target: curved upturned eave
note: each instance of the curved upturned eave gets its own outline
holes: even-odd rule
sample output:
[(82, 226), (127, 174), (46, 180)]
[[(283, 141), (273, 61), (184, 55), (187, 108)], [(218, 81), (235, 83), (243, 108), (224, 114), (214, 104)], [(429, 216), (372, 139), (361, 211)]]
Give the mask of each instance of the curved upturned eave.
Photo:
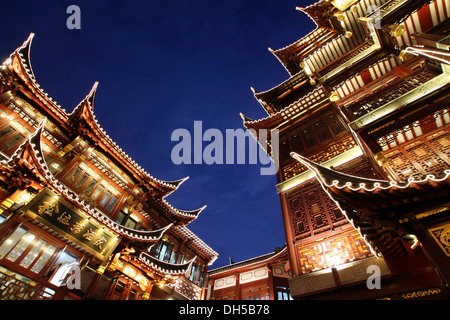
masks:
[(43, 90), (37, 82), (31, 64), (30, 52), (31, 48), (32, 41), (34, 37), (35, 33), (30, 33), (30, 34), (26, 41), (18, 48), (11, 54), (8, 60), (17, 73), (28, 87), (30, 91), (34, 93), (40, 101), (46, 105), (46, 106), (51, 108), (54, 113), (62, 122), (67, 123), (67, 114), (65, 110), (45, 92)]
[(389, 188), (395, 185), (404, 185), (404, 183), (393, 181), (371, 179), (367, 178), (359, 177), (343, 173), (323, 166), (312, 161), (307, 158), (300, 155), (292, 151), (291, 156), (309, 169), (313, 171), (316, 175), (327, 187), (331, 187), (335, 186), (339, 188), (349, 187), (353, 190), (357, 191), (363, 188), (371, 190), (378, 188)]
[(156, 271), (160, 273), (167, 274), (172, 276), (176, 276), (185, 275), (191, 269), (192, 265), (196, 259), (195, 257), (186, 263), (182, 264), (172, 264), (158, 259), (145, 252), (142, 252), (137, 259), (147, 267)]
[(152, 186), (156, 187), (165, 196), (175, 191), (187, 178), (184, 178), (176, 181), (170, 182), (158, 179), (154, 177), (141, 167), (119, 146), (113, 141), (99, 123), (95, 115), (93, 110), (95, 95), (98, 88), (98, 82), (95, 82), (89, 93), (74, 109), (68, 116), (72, 124), (80, 121), (83, 119), (88, 128), (94, 135), (98, 136), (101, 141), (108, 144), (111, 148), (120, 158), (132, 168), (144, 179), (148, 180)]
[[(17, 163), (26, 162), (29, 169), (39, 173), (38, 179), (51, 188), (58, 191), (58, 193), (64, 196), (67, 200), (104, 225), (108, 227), (112, 231), (120, 236), (136, 241), (145, 242), (154, 242), (159, 241), (164, 233), (174, 225), (170, 224), (157, 230), (146, 231), (131, 229), (123, 226), (117, 223), (101, 212), (88, 206), (75, 194), (57, 180), (49, 170), (43, 153), (41, 144), (42, 138), (42, 134), (46, 119), (44, 118), (39, 125), (37, 129), (25, 142), (21, 144), (13, 155), (8, 159), (1, 162), (3, 164), (13, 168)], [(26, 154), (28, 159), (23, 158)]]
[(347, 174), (331, 169), (327, 168), (308, 159), (292, 151), (291, 156), (316, 174), (317, 178), (328, 188), (335, 188), (352, 192), (359, 192), (361, 189), (369, 192), (387, 190), (397, 188), (402, 189), (406, 189), (415, 184), (426, 184), (434, 182), (440, 182), (450, 178), (450, 169), (443, 170), (442, 174), (439, 177), (433, 174), (429, 174), (423, 179), (415, 179), (414, 177), (410, 177), (407, 181), (385, 180), (380, 180), (365, 178)]
[(39, 100), (51, 108), (60, 120), (68, 126), (75, 118), (83, 113), (94, 134), (100, 133), (102, 141), (107, 141), (118, 154), (122, 157), (145, 178), (153, 182), (163, 194), (167, 195), (175, 191), (185, 179), (181, 179), (173, 182), (169, 182), (155, 178), (142, 168), (112, 140), (98, 122), (93, 110), (93, 105), (96, 91), (98, 86), (98, 82), (95, 83), (89, 93), (70, 114), (52, 99), (47, 93), (45, 93), (37, 82), (31, 65), (30, 54), (31, 44), (35, 34), (31, 33), (25, 42), (10, 55), (9, 59), (11, 64), (19, 75), (23, 75), (24, 82), (29, 86), (29, 90), (35, 93)]
[[(155, 204), (165, 211), (166, 215), (172, 222), (176, 223), (181, 223), (186, 225), (197, 219), (200, 214), (207, 206), (205, 205), (198, 209), (190, 211), (177, 209), (171, 205), (168, 201), (163, 198), (155, 197), (151, 197)], [(149, 199), (146, 200), (149, 201)]]

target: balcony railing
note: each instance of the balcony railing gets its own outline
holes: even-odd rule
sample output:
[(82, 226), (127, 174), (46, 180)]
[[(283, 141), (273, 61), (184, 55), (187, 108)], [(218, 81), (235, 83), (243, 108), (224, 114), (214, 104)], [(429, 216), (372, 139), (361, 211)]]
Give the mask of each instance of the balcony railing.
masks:
[(200, 300), (201, 298), (202, 292), (202, 288), (198, 286), (186, 278), (182, 276), (176, 281), (176, 282), (173, 287), (174, 287), (175, 291), (186, 298), (190, 300)]
[(0, 272), (0, 300), (52, 300), (54, 293), (54, 291), (40, 284), (35, 283), (32, 281), (27, 282), (20, 280), (12, 275), (7, 274), (1, 271)]

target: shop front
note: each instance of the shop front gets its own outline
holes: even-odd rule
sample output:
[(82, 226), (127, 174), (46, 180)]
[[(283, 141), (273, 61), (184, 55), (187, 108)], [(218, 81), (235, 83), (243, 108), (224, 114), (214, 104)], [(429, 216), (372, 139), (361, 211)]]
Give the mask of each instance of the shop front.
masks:
[[(97, 271), (98, 267), (107, 259), (120, 241), (118, 237), (99, 223), (90, 218), (82, 211), (76, 208), (49, 189), (44, 189), (27, 203), (18, 209), (7, 210), (1, 215), (0, 226), (0, 299), (13, 300), (82, 299), (95, 276), (91, 270)], [(78, 276), (79, 285), (67, 286), (67, 282), (73, 276)]]

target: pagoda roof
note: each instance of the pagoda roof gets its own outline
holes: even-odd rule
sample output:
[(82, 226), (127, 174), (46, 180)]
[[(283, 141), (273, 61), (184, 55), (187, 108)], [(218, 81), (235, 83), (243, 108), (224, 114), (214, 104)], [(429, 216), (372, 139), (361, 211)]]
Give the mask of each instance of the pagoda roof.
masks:
[(294, 152), (290, 155), (313, 172), (323, 189), (336, 204), (349, 221), (361, 234), (368, 243), (375, 246), (384, 256), (406, 254), (409, 250), (402, 238), (407, 232), (399, 221), (419, 212), (429, 210), (437, 206), (449, 203), (450, 169), (443, 170), (440, 174), (429, 174), (422, 178), (411, 177), (406, 181), (382, 180), (370, 179), (347, 174), (322, 166)]
[(8, 60), (2, 65), (6, 67), (11, 66), (26, 85), (29, 90), (33, 93), (46, 108), (50, 109), (52, 114), (56, 115), (66, 129), (72, 127), (74, 122), (81, 121), (87, 125), (86, 127), (108, 147), (108, 151), (115, 155), (117, 158), (139, 177), (150, 184), (164, 195), (168, 195), (177, 189), (187, 178), (174, 181), (166, 181), (155, 178), (139, 165), (121, 148), (113, 141), (99, 123), (93, 111), (93, 107), (95, 94), (98, 87), (98, 82), (95, 82), (89, 93), (75, 108), (70, 114), (56, 102), (46, 93), (45, 93), (37, 82), (31, 66), (30, 53), (31, 44), (35, 34), (31, 33), (25, 42), (11, 54)]
[(151, 184), (151, 186), (159, 190), (163, 195), (167, 195), (175, 191), (187, 178), (185, 178), (172, 182), (160, 180), (154, 177), (141, 167), (120, 147), (113, 141), (99, 123), (93, 111), (95, 95), (98, 87), (98, 82), (95, 82), (92, 88), (88, 94), (75, 108), (68, 116), (73, 125), (80, 123), (82, 123), (103, 143), (107, 146), (109, 151), (111, 151), (136, 174)]
[(24, 42), (21, 46), (16, 49), (4, 63), (3, 66), (7, 67), (9, 66), (18, 71), (17, 74), (25, 83), (31, 91), (39, 100), (42, 103), (53, 112), (60, 121), (66, 122), (68, 118), (66, 111), (43, 90), (37, 82), (31, 65), (30, 52), (32, 41), (35, 35), (34, 33), (30, 33), (29, 37)]
[(330, 24), (329, 19), (332, 14), (331, 13), (334, 9), (330, 1), (325, 1), (321, 0), (317, 2), (306, 7), (296, 7), (296, 9), (303, 12), (309, 16), (315, 23), (317, 27), (328, 28), (334, 27)]
[(166, 199), (155, 196), (150, 196), (152, 197), (147, 198), (147, 202), (153, 202), (159, 205), (166, 213), (169, 219), (175, 223), (188, 224), (198, 218), (201, 212), (207, 207), (206, 205), (198, 209), (190, 211), (177, 209), (170, 204)]
[(35, 34), (30, 34), (29, 38), (9, 58), (6, 65), (11, 65), (16, 72), (22, 79), (29, 89), (38, 96), (39, 100), (53, 111), (67, 128), (73, 127), (80, 123), (82, 128), (78, 127), (78, 129), (91, 134), (95, 138), (105, 145), (105, 149), (113, 155), (117, 161), (123, 165), (143, 182), (148, 184), (149, 187), (157, 190), (158, 197), (155, 197), (169, 215), (174, 222), (188, 223), (194, 220), (205, 207), (192, 211), (179, 210), (170, 205), (164, 198), (175, 191), (188, 177), (174, 181), (164, 181), (156, 178), (151, 175), (134, 161), (128, 154), (113, 141), (99, 123), (94, 113), (93, 109), (95, 96), (98, 86), (98, 82), (95, 82), (89, 93), (86, 96), (74, 109), (71, 113), (68, 113), (50, 98), (40, 87), (37, 83), (33, 74), (30, 61), (30, 46)]
[(244, 125), (248, 129), (252, 128), (256, 130), (274, 128), (289, 120), (313, 109), (320, 103), (327, 101), (327, 97), (324, 90), (322, 86), (318, 86), (318, 87), (307, 94), (303, 96), (295, 102), (276, 112), (272, 114), (267, 117), (256, 120), (252, 120), (242, 114), (241, 115)]
[[(313, 171), (322, 184), (328, 189), (341, 190), (348, 193), (354, 193), (363, 194), (370, 193), (383, 197), (394, 190), (400, 191), (409, 189), (410, 191), (406, 196), (411, 196), (411, 192), (416, 193), (423, 193), (423, 188), (418, 187), (429, 185), (436, 189), (439, 185), (446, 186), (450, 180), (450, 169), (445, 169), (439, 174), (429, 174), (422, 178), (410, 177), (407, 181), (381, 180), (371, 179), (347, 174), (325, 167), (310, 160), (294, 152), (290, 155)], [(398, 198), (397, 192), (393, 198)]]
[(99, 139), (104, 143), (107, 143), (116, 154), (125, 158), (133, 163), (133, 167), (139, 171), (137, 174), (144, 175), (144, 179), (150, 183), (152, 187), (156, 188), (160, 193), (155, 195), (151, 194), (147, 199), (149, 202), (151, 198), (156, 203), (167, 213), (170, 220), (177, 224), (179, 222), (188, 224), (197, 218), (202, 211), (206, 208), (206, 206), (192, 211), (182, 210), (173, 207), (165, 198), (167, 196), (174, 192), (182, 183), (188, 179), (188, 177), (176, 181), (170, 182), (164, 181), (157, 179), (152, 176), (138, 165), (119, 147), (115, 143), (106, 133), (101, 127), (96, 118), (93, 112), (94, 97), (97, 89), (98, 83), (96, 82), (90, 92), (85, 98), (74, 110), (69, 116), (73, 123), (78, 123), (82, 122), (97, 135), (103, 137)]
[(202, 240), (184, 225), (177, 225), (173, 227), (172, 231), (179, 235), (183, 239), (188, 243), (193, 246), (202, 253), (206, 256), (209, 261), (208, 265), (212, 265), (217, 258), (218, 258), (219, 254), (209, 246)]
[(292, 92), (305, 85), (310, 86), (309, 82), (309, 78), (302, 69), (297, 73), (285, 81), (278, 85), (266, 91), (260, 92), (254, 90), (254, 96), (261, 104), (266, 110), (268, 114), (274, 114), (280, 109), (280, 105), (283, 106), (284, 104), (277, 101), (282, 99), (288, 95)]
[(234, 263), (229, 263), (231, 264), (216, 269), (210, 270), (209, 273), (211, 275), (221, 274), (222, 273), (227, 272), (243, 267), (248, 268), (257, 266), (262, 264), (269, 263), (277, 263), (281, 260), (287, 258), (287, 247), (285, 244), (281, 249), (277, 249), (269, 253), (264, 254), (260, 256)]
[(40, 182), (44, 186), (46, 186), (60, 195), (103, 225), (107, 227), (112, 231), (120, 236), (134, 241), (145, 242), (157, 242), (167, 230), (173, 226), (172, 223), (160, 229), (149, 231), (141, 230), (137, 230), (125, 227), (117, 223), (111, 219), (105, 214), (89, 205), (76, 194), (55, 178), (48, 168), (42, 149), (42, 135), (46, 119), (45, 117), (39, 125), (35, 132), (24, 142), (18, 147), (13, 155), (8, 159), (0, 162), (1, 166), (10, 170), (14, 170), (23, 172), (24, 169), (32, 173)]
[(167, 275), (176, 276), (186, 275), (191, 268), (193, 264), (196, 259), (196, 257), (187, 262), (183, 264), (173, 264), (160, 260), (145, 252), (141, 252), (138, 257), (133, 257), (132, 259), (137, 262), (141, 263), (148, 268), (157, 272), (158, 273)]
[(301, 69), (299, 62), (303, 61), (304, 57), (306, 56), (326, 39), (328, 39), (333, 36), (338, 32), (335, 30), (319, 27), (318, 27), (305, 36), (298, 40), (282, 48), (275, 50), (269, 48), (270, 52), (272, 52), (282, 64), (289, 73), (292, 76), (299, 72)]

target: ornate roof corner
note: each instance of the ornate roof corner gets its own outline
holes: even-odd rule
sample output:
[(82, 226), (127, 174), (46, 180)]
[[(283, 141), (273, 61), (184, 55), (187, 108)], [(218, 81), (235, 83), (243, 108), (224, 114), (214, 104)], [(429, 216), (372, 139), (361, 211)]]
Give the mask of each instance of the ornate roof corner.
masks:
[(35, 132), (17, 148), (13, 155), (6, 161), (9, 166), (16, 166), (23, 167), (27, 169), (33, 173), (41, 182), (46, 182), (49, 177), (49, 170), (45, 161), (44, 156), (41, 145), (42, 134), (47, 118), (44, 117), (42, 121), (39, 124)]
[(32, 80), (35, 80), (34, 74), (31, 66), (30, 55), (30, 50), (32, 41), (35, 35), (34, 33), (31, 33), (21, 46), (14, 51), (9, 57), (11, 65), (15, 68), (19, 70), (23, 68), (25, 69), (25, 73), (29, 75)]
[[(373, 254), (378, 255), (375, 249), (385, 256), (397, 254), (406, 254), (407, 249), (401, 240), (404, 231), (398, 221), (408, 217), (411, 212), (411, 207), (422, 208), (427, 207), (428, 195), (438, 200), (436, 204), (449, 202), (446, 198), (450, 182), (450, 169), (446, 169), (437, 175), (429, 174), (424, 178), (411, 177), (406, 181), (368, 179), (343, 173), (322, 166), (292, 151), (291, 156), (316, 174), (316, 177), (325, 193), (332, 199), (347, 219), (360, 234), (369, 246)], [(395, 219), (388, 215), (395, 211)], [(394, 251), (394, 241), (397, 246)]]
[[(198, 209), (190, 211), (177, 209), (170, 204), (166, 199), (152, 196), (151, 199), (158, 205), (166, 212), (169, 219), (176, 224), (186, 225), (197, 219), (200, 214), (207, 206), (205, 205)], [(151, 201), (150, 198), (147, 198), (147, 201)]]
[(45, 93), (37, 82), (31, 65), (30, 53), (31, 51), (31, 44), (35, 34), (31, 32), (26, 41), (18, 48), (13, 52), (3, 65), (4, 66), (9, 64), (12, 68), (18, 75), (25, 84), (37, 97), (46, 107), (49, 107), (56, 113), (60, 120), (65, 121), (67, 120), (67, 115), (64, 109), (46, 93)]
[(188, 175), (187, 177), (174, 181), (167, 181), (167, 184), (171, 185), (177, 189), (181, 186), (180, 185), (184, 183), (184, 182), (190, 178)]
[(328, 10), (332, 7), (331, 2), (327, 1), (319, 1), (315, 3), (305, 7), (296, 7), (296, 10), (299, 11), (303, 12), (315, 23), (317, 27), (320, 27), (331, 28), (331, 25), (328, 20), (327, 16)]
[(359, 177), (339, 172), (335, 170), (327, 168), (308, 159), (292, 151), (289, 155), (304, 165), (315, 173), (320, 182), (322, 182), (327, 187), (331, 187), (335, 186), (341, 188), (348, 187), (352, 189), (358, 189), (363, 187), (369, 190), (372, 190), (379, 187), (384, 188), (388, 188), (394, 184), (405, 185), (401, 182), (396, 182), (384, 180), (379, 180)]
[(92, 122), (95, 118), (95, 116), (93, 112), (94, 101), (99, 82), (97, 80), (92, 87), (90, 91), (86, 96), (74, 109), (68, 116), (72, 121), (76, 121), (76, 119), (79, 119), (83, 117), (87, 120)]
[(246, 123), (248, 122), (255, 121), (250, 118), (246, 116), (242, 113), (239, 113), (239, 114), (243, 121), (244, 126), (246, 126)]
[(165, 198), (171, 194), (179, 188), (184, 182), (190, 178), (188, 175), (187, 177), (174, 181), (165, 181), (165, 185), (164, 187), (163, 194), (162, 198)]
[(189, 261), (183, 264), (173, 264), (166, 262), (160, 260), (145, 252), (141, 252), (137, 260), (142, 263), (146, 266), (160, 273), (168, 274), (172, 276), (177, 276), (186, 275), (191, 269), (193, 264), (197, 257), (196, 256)]

